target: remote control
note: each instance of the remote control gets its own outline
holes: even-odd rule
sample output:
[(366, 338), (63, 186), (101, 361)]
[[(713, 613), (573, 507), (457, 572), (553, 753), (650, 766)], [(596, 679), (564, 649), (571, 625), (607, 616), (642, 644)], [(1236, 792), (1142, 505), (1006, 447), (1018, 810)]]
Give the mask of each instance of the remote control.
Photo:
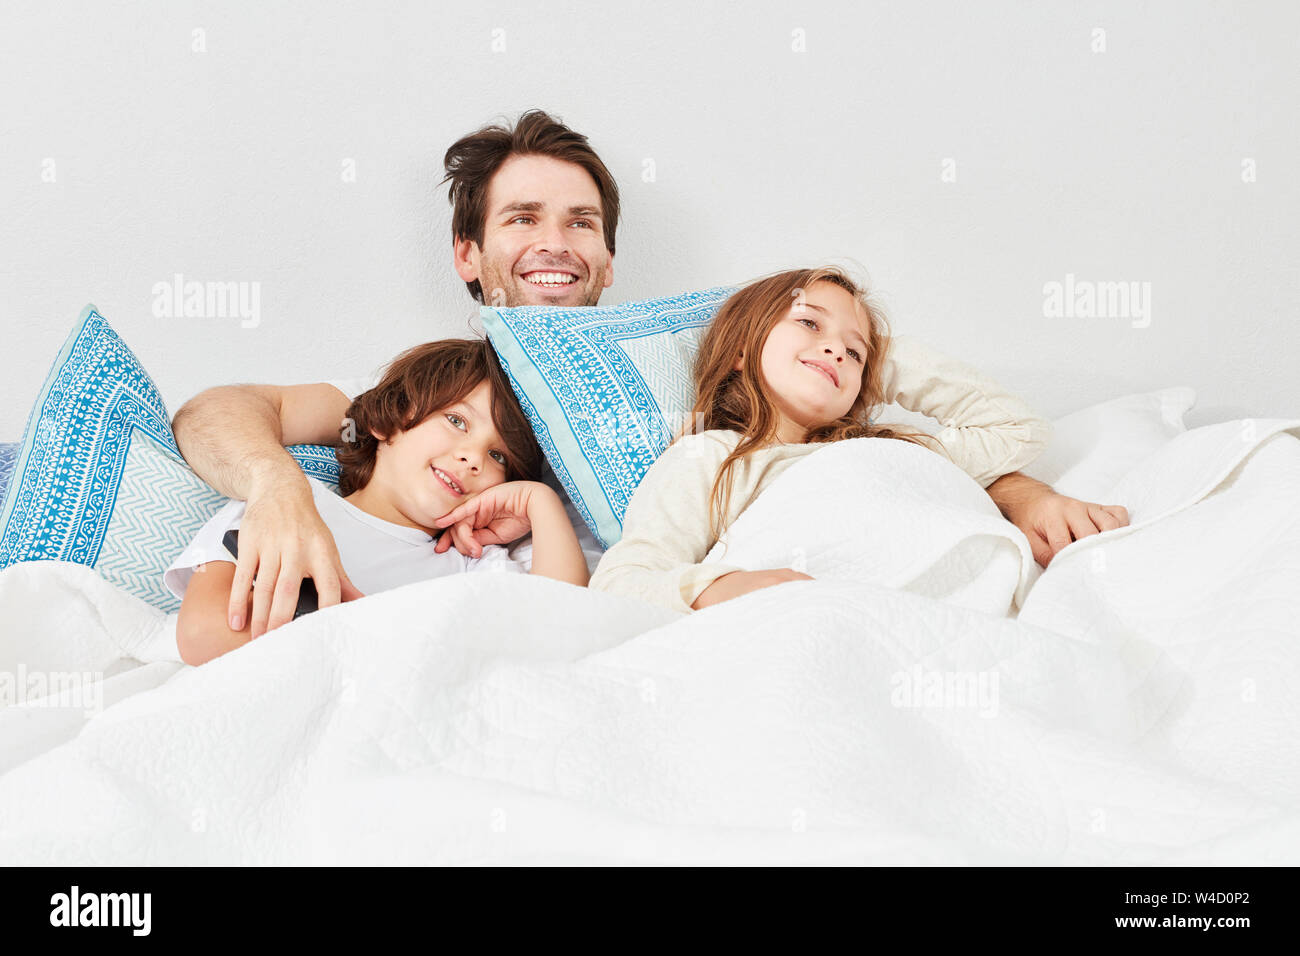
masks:
[[(298, 600), (293, 619), (317, 610), (319, 598), (318, 593), (311, 578), (304, 578), (301, 583)], [(238, 559), (238, 530), (229, 530), (223, 537), (223, 544), (234, 557)]]

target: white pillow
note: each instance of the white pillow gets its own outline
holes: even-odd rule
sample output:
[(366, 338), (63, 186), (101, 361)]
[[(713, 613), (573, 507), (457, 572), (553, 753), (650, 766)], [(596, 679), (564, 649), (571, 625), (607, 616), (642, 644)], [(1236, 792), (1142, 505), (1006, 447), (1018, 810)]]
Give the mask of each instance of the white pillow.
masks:
[(1053, 436), (1044, 452), (1021, 472), (1047, 484), (1062, 495), (1101, 504), (1115, 504), (1107, 498), (1115, 486), (1130, 470), (1186, 430), (1184, 415), (1195, 405), (1196, 393), (1191, 387), (1181, 386), (1125, 396), (1085, 408), (1055, 421)]
[[(1181, 386), (1125, 396), (1084, 408), (1053, 422), (1053, 435), (1043, 453), (1020, 472), (1048, 484), (1059, 493), (1082, 500), (1103, 504), (1115, 504), (1107, 498), (1114, 487), (1130, 470), (1186, 429), (1183, 416), (1195, 405), (1196, 393), (1191, 387)], [(941, 428), (933, 420), (895, 406), (885, 406), (875, 420), (881, 423), (897, 423), (919, 428), (935, 435)]]

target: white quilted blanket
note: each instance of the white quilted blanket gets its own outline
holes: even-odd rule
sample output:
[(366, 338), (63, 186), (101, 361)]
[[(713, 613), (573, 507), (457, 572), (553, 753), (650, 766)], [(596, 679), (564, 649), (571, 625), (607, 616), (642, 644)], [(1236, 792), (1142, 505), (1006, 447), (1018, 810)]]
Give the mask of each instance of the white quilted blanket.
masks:
[[(91, 672), (102, 698), (57, 708), (32, 700), (0, 708), (0, 863), (488, 863), (493, 862), (1300, 863), (1300, 420), (1253, 420), (1190, 430), (1128, 476), (1109, 499), (1129, 506), (1132, 525), (1071, 544), (1037, 579), (1022, 538), (949, 474), (920, 474), (892, 449), (866, 451), (903, 475), (857, 472), (852, 481), (885, 498), (856, 511), (848, 478), (817, 485), (825, 536), (794, 533), (805, 516), (781, 515), (781, 493), (764, 496), (733, 529), (727, 559), (802, 561), (817, 581), (788, 583), (688, 616), (530, 576), (469, 575), (420, 583), (306, 617), (200, 669), (156, 660), (167, 638), (163, 617), (76, 565), (23, 565), (0, 572), (0, 673)], [(833, 445), (787, 471), (788, 486), (848, 471), (855, 450)]]
[(789, 567), (823, 581), (863, 582), (925, 595), (1000, 616), (1013, 609), (1013, 597), (1020, 602), (1039, 572), (1025, 535), (1004, 519), (986, 492), (969, 475), (943, 457), (916, 444), (896, 440), (856, 439), (828, 445), (791, 465), (725, 532), (706, 558), (751, 570)]

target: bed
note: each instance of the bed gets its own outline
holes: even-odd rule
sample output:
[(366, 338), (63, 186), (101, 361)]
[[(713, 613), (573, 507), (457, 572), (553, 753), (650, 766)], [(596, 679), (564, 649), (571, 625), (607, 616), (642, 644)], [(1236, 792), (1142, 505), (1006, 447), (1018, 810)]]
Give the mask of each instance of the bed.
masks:
[[(1297, 863), (1300, 841), (1300, 419), (1256, 418), (1183, 430), (1125, 467), (1108, 500), (1129, 508), (1131, 525), (1074, 542), (1040, 570), (1020, 533), (972, 495), (973, 481), (926, 461), (906, 443), (862, 439), (816, 452), (783, 476), (733, 530), (727, 560), (755, 564), (796, 554), (816, 580), (787, 583), (690, 615), (526, 575), (467, 575), (422, 582), (307, 616), (199, 669), (176, 662), (166, 614), (79, 563), (30, 561), (0, 571), (0, 673), (48, 678), (46, 693), (0, 706), (0, 862), (7, 864), (681, 864), (746, 863), (1195, 865)], [(808, 480), (831, 490), (817, 503), (838, 518), (819, 535), (772, 516), (796, 514)], [(865, 496), (843, 478), (875, 468), (897, 476)], [(87, 675), (54, 687), (54, 675)]]

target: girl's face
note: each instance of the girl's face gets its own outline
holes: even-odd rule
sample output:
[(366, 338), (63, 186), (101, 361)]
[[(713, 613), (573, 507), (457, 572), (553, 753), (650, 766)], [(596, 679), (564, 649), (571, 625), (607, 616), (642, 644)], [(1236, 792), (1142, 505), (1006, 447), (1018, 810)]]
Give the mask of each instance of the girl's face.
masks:
[(868, 319), (864, 309), (848, 291), (832, 282), (819, 281), (792, 298), (791, 308), (775, 325), (765, 341), (760, 358), (760, 368), (778, 412), (778, 441), (797, 444), (808, 428), (834, 420), (847, 413), (859, 395), (868, 349), (866, 333)]
[(435, 534), (434, 522), (479, 492), (506, 481), (506, 445), (494, 426), (491, 414), (492, 391), (485, 379), (460, 401), (435, 413), (415, 427), (394, 434), (389, 445), (380, 437), (373, 477), (364, 489), (368, 505), (384, 501), (395, 514), (387, 519)]

